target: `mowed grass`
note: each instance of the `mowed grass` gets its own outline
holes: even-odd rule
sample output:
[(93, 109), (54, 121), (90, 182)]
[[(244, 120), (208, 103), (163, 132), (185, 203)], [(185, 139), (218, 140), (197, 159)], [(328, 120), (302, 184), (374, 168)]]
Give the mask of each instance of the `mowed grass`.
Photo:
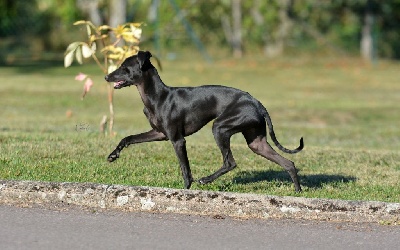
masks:
[[(241, 135), (232, 136), (232, 150), (239, 167), (208, 185), (193, 184), (192, 189), (212, 190), (312, 197), (400, 202), (400, 64), (381, 61), (378, 65), (368, 66), (355, 59), (343, 58), (290, 58), (275, 60), (253, 57), (240, 60), (221, 59), (212, 64), (206, 64), (200, 59), (186, 57), (178, 61), (163, 61), (164, 70), (160, 74), (165, 83), (172, 86), (192, 86), (208, 84), (221, 84), (243, 89), (259, 99), (269, 110), (278, 140), (288, 148), (297, 148), (300, 137), (304, 137), (305, 149), (296, 155), (281, 154), (295, 162), (304, 192), (296, 194), (288, 174), (280, 167), (252, 153)], [(61, 62), (53, 66), (19, 67), (0, 67), (0, 103), (1, 107), (0, 138), (0, 179), (81, 182), (88, 182), (182, 188), (183, 183), (177, 159), (170, 142), (159, 142), (130, 146), (123, 151), (120, 159), (113, 163), (107, 163), (106, 158), (122, 138), (128, 135), (146, 131), (150, 128), (142, 111), (143, 105), (135, 87), (115, 91), (115, 138), (99, 134), (99, 124), (102, 116), (107, 113), (106, 87), (102, 76), (94, 65), (75, 67), (64, 69)], [(214, 142), (210, 123), (198, 133), (187, 138), (187, 149), (194, 178), (199, 178), (210, 174), (222, 165), (222, 157)], [(73, 79), (78, 72), (90, 73), (95, 81), (95, 85), (85, 99), (81, 102), (82, 84)]]

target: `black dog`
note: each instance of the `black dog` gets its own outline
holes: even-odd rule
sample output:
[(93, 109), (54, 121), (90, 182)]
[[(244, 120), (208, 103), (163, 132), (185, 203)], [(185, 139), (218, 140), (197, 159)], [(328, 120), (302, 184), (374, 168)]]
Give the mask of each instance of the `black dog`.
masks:
[(117, 89), (136, 84), (144, 105), (144, 112), (153, 130), (139, 134), (125, 137), (108, 157), (108, 161), (112, 162), (118, 158), (122, 149), (132, 144), (154, 141), (171, 140), (179, 161), (185, 185), (188, 190), (194, 180), (192, 176), (187, 155), (185, 137), (195, 133), (209, 122), (215, 118), (212, 130), (217, 144), (222, 153), (223, 163), (221, 168), (209, 176), (201, 178), (197, 181), (202, 184), (210, 183), (220, 176), (235, 168), (236, 164), (230, 148), (230, 139), (233, 134), (241, 132), (245, 138), (250, 150), (278, 164), (288, 171), (294, 183), (295, 191), (301, 191), (296, 169), (293, 162), (283, 157), (273, 150), (266, 140), (266, 125), (268, 125), (269, 133), (276, 146), (285, 153), (296, 153), (303, 149), (303, 138), (300, 139), (300, 145), (297, 149), (291, 150), (284, 148), (276, 139), (269, 114), (262, 104), (248, 93), (237, 89), (223, 86), (177, 87), (171, 87), (164, 85), (157, 71), (150, 61), (151, 53), (140, 51), (137, 55), (127, 58), (118, 69), (106, 76), (105, 81), (114, 82), (114, 88)]

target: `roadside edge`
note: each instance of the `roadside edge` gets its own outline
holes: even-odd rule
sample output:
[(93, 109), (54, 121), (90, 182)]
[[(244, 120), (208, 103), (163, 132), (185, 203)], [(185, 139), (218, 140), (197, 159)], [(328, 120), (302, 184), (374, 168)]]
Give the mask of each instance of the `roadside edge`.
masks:
[(296, 197), (286, 197), (266, 195), (208, 191), (171, 189), (166, 188), (85, 183), (24, 181), (0, 180), (0, 204), (4, 204), (28, 207), (38, 205), (51, 209), (64, 208), (70, 206), (76, 206), (97, 211), (101, 210), (140, 211), (167, 213), (176, 213), (219, 216), (225, 216), (247, 218), (281, 218), (314, 220), (335, 221), (374, 222), (388, 224), (400, 224), (400, 203), (391, 203), (375, 201), (353, 201)]

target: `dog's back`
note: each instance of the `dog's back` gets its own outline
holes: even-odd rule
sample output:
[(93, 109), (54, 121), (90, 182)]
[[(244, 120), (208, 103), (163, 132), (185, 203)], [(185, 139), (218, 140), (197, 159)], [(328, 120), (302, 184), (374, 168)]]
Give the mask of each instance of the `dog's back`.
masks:
[(240, 113), (255, 117), (261, 120), (263, 120), (264, 107), (254, 98), (248, 93), (241, 90), (229, 87), (216, 85), (204, 85), (206, 86), (192, 87), (174, 87), (170, 88), (169, 96), (166, 97), (166, 100), (172, 100), (167, 102), (168, 108), (172, 108), (170, 118), (181, 122), (184, 121), (184, 126), (187, 127), (185, 135), (189, 135), (197, 131), (212, 120), (217, 118), (223, 114), (229, 114), (232, 118), (232, 119)]

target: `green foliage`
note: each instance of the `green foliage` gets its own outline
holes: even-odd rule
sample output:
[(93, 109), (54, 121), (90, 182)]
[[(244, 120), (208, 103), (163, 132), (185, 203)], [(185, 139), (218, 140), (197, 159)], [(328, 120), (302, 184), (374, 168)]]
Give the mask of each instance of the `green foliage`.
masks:
[(14, 35), (18, 36), (25, 35), (41, 35), (45, 34), (49, 32), (51, 26), (52, 16), (49, 11), (40, 11), (36, 1), (10, 0), (0, 1), (0, 37), (4, 37)]
[(54, 9), (55, 15), (60, 17), (61, 23), (62, 23), (66, 25), (66, 29), (67, 28), (71, 27), (68, 25), (81, 18), (81, 14), (79, 10), (79, 9), (76, 8), (76, 0), (57, 0), (55, 1), (50, 1), (49, 4), (53, 3), (52, 7), (50, 8)]
[[(373, 33), (376, 53), (379, 57), (392, 58), (400, 58), (400, 34), (398, 30), (400, 23), (400, 1), (354, 0), (347, 1), (339, 0), (297, 0), (292, 2), (284, 12), (289, 16), (291, 24), (289, 33), (284, 42), (286, 48), (298, 51), (310, 48), (321, 50), (329, 50), (333, 48), (335, 52), (339, 50), (348, 54), (358, 54), (364, 15), (368, 8), (374, 15), (374, 24)], [(70, 39), (69, 35), (76, 36), (71, 29), (71, 23), (75, 20), (87, 18), (78, 8), (75, 0), (34, 0), (28, 1), (22, 0), (0, 1), (0, 37), (17, 37), (32, 35), (40, 37), (44, 42), (44, 48), (53, 50), (65, 47), (65, 43)], [(192, 42), (180, 21), (182, 17), (188, 20), (196, 33), (204, 44), (217, 46), (221, 48), (229, 48), (229, 43), (222, 27), (222, 19), (231, 18), (231, 1), (223, 0), (195, 1), (175, 0), (181, 11), (178, 15), (169, 1), (160, 1), (158, 20), (147, 20), (146, 32), (146, 41), (157, 40), (161, 45), (169, 48), (174, 47), (190, 46)], [(279, 34), (281, 21), (279, 13), (282, 9), (282, 0), (255, 0), (253, 1), (242, 1), (242, 25), (243, 45), (245, 51), (260, 51), (267, 45), (273, 43)], [(147, 19), (151, 1), (128, 0), (128, 20), (133, 22)], [(102, 15), (107, 16), (108, 1), (100, 1), (99, 10)], [(31, 45), (20, 42), (26, 39), (16, 39), (20, 48)]]
[[(400, 4), (396, 1), (385, 1), (387, 2), (360, 0), (345, 1), (337, 0), (324, 1), (316, 0), (298, 0), (293, 2), (286, 11), (292, 24), (289, 35), (285, 41), (286, 47), (293, 47), (297, 50), (301, 50), (311, 46), (320, 50), (335, 48), (349, 54), (355, 54), (359, 52), (361, 32), (365, 12), (369, 3), (375, 16), (374, 33), (377, 54), (382, 57), (399, 58), (400, 53), (399, 38), (400, 34), (396, 28), (400, 25)], [(242, 1), (242, 33), (245, 50), (258, 50), (267, 44), (273, 42), (279, 32), (280, 19), (279, 14), (282, 1), (274, 0), (267, 1)], [(227, 41), (221, 25), (223, 17), (231, 17), (230, 1), (197, 1), (197, 2), (177, 0), (178, 4), (183, 12), (203, 41), (208, 44), (227, 45)], [(161, 34), (164, 44), (172, 45), (177, 44), (187, 45), (188, 39), (180, 25), (176, 25), (178, 20), (168, 1), (162, 1), (160, 8), (161, 15), (160, 20)]]

